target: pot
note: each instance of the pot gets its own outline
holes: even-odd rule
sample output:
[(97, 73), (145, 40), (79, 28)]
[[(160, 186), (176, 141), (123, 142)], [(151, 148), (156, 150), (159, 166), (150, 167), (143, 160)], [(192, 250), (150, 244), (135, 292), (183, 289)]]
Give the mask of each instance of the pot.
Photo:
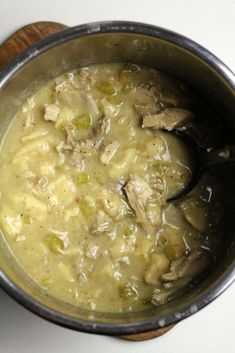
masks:
[[(216, 109), (218, 116), (222, 114), (230, 142), (235, 140), (235, 76), (219, 59), (196, 43), (180, 35), (158, 27), (140, 23), (114, 21), (88, 24), (62, 30), (31, 46), (19, 55), (4, 69), (0, 73), (0, 119), (1, 126), (0, 137), (3, 136), (17, 109), (27, 97), (31, 95), (42, 85), (65, 71), (95, 63), (124, 62), (129, 62), (158, 68), (175, 76), (186, 82), (197, 91)], [(38, 315), (55, 323), (80, 331), (111, 335), (127, 335), (141, 333), (158, 329), (167, 328), (198, 311), (220, 295), (233, 281), (235, 277), (235, 241), (234, 234), (235, 222), (224, 230), (224, 236), (227, 240), (227, 247), (219, 262), (207, 276), (193, 288), (189, 288), (183, 297), (174, 300), (163, 306), (143, 312), (122, 314), (100, 313), (92, 312), (78, 308), (60, 301), (45, 294), (22, 270), (12, 256), (2, 236), (0, 243), (0, 284), (2, 288), (20, 303)], [(229, 212), (235, 200), (235, 193), (231, 192), (228, 208)], [(234, 178), (230, 178), (226, 184), (231, 190), (235, 190)], [(226, 175), (231, 176), (235, 168), (229, 167), (226, 171)]]

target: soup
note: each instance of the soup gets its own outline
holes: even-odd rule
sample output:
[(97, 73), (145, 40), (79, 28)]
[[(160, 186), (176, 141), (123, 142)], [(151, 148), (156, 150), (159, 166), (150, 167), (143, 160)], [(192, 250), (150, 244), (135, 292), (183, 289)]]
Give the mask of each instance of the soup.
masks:
[(167, 200), (180, 192), (190, 180), (192, 163), (190, 154), (183, 142), (173, 134), (172, 130), (181, 129), (191, 136), (204, 148), (211, 148), (216, 140), (216, 131), (209, 132), (204, 117), (210, 118), (213, 114), (207, 106), (182, 83), (156, 70), (131, 64), (105, 64), (86, 67), (67, 73), (49, 82), (28, 99), (17, 113), (3, 140), (0, 153), (0, 189), (1, 193), (0, 220), (1, 229), (13, 255), (29, 276), (48, 294), (75, 306), (91, 310), (107, 312), (125, 312), (145, 310), (153, 305), (158, 306), (166, 303), (208, 271), (219, 255), (221, 240), (214, 236), (224, 210), (218, 195), (219, 182), (208, 173), (189, 196), (175, 203)]

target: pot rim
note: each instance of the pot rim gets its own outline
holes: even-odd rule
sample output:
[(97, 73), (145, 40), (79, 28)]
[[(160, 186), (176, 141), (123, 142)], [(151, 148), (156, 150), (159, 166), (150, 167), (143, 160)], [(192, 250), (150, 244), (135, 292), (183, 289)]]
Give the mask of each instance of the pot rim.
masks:
[[(176, 310), (169, 314), (131, 323), (104, 323), (96, 321), (80, 320), (54, 310), (40, 303), (27, 294), (18, 287), (13, 282), (4, 272), (0, 270), (0, 285), (11, 297), (35, 314), (55, 323), (75, 330), (99, 334), (114, 335), (125, 335), (145, 332), (160, 328), (176, 323), (198, 311), (216, 298), (226, 289), (230, 286), (235, 279), (235, 270), (234, 261), (218, 279), (209, 288), (190, 304), (185, 305), (183, 304)], [(156, 26), (138, 22), (120, 21), (105, 21), (80, 25), (62, 30), (42, 40), (31, 46), (20, 54), (7, 65), (7, 67), (0, 72), (0, 88), (23, 66), (35, 57), (53, 47), (73, 39), (97, 34), (112, 33), (132, 33), (154, 37), (170, 42), (183, 48), (199, 58), (217, 72), (232, 89), (235, 93), (235, 77), (231, 70), (219, 59), (203, 47), (186, 37), (169, 30), (164, 29)]]

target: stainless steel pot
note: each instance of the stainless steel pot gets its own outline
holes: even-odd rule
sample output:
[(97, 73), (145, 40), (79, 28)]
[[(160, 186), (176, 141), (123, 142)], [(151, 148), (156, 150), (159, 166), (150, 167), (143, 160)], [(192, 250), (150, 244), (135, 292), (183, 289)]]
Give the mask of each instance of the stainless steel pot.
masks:
[[(217, 58), (205, 49), (185, 37), (161, 28), (140, 23), (124, 22), (104, 22), (84, 25), (66, 29), (34, 45), (15, 58), (0, 74), (0, 118), (1, 128), (0, 133), (2, 137), (17, 109), (23, 101), (44, 83), (65, 71), (92, 63), (129, 62), (151, 66), (169, 72), (185, 81), (196, 90), (208, 101), (212, 104), (224, 120), (230, 139), (235, 139), (235, 78), (232, 72)], [(123, 314), (99, 313), (86, 311), (60, 301), (49, 296), (34, 284), (20, 268), (13, 258), (2, 237), (0, 243), (0, 283), (3, 289), (19, 302), (32, 311), (41, 316), (58, 324), (81, 331), (115, 335), (124, 335), (144, 332), (174, 324), (199, 310), (221, 294), (233, 281), (235, 277), (235, 241), (234, 236), (235, 222), (225, 231), (228, 238), (228, 245), (223, 257), (219, 263), (206, 278), (193, 288), (189, 288), (186, 294), (164, 306), (143, 312)], [(231, 201), (235, 203), (235, 195), (231, 194)]]

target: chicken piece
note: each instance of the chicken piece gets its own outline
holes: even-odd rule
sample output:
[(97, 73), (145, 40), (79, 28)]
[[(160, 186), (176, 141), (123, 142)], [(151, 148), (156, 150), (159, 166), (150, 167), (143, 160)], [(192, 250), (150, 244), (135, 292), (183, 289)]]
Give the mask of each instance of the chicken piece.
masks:
[(67, 81), (66, 81), (60, 77), (61, 78), (56, 78), (55, 81), (55, 88), (54, 88), (57, 95), (62, 91), (64, 90), (67, 84)]
[(164, 274), (161, 276), (161, 280), (165, 282), (171, 281), (175, 281), (179, 279), (186, 278), (188, 278), (189, 282), (192, 278), (201, 273), (209, 266), (210, 262), (210, 258), (203, 252), (199, 250), (195, 249), (191, 252), (191, 254), (187, 256), (185, 255), (176, 260), (173, 260), (171, 263), (169, 272)]
[(69, 151), (73, 150), (73, 146), (65, 143), (66, 142), (62, 141), (56, 146), (56, 151), (59, 153), (63, 153), (65, 151)]
[(92, 86), (94, 85), (95, 81), (95, 77), (91, 72), (89, 68), (85, 67), (83, 68), (79, 68), (77, 72), (77, 75), (74, 75), (73, 79), (71, 82), (74, 87), (83, 91), (89, 92)]
[(157, 114), (149, 114), (144, 116), (143, 119), (142, 127), (145, 128), (163, 129), (168, 131), (172, 131), (173, 129), (177, 128), (184, 123), (189, 120), (193, 117), (193, 113), (190, 111), (186, 109), (176, 108), (166, 108), (159, 113)]
[(92, 225), (91, 230), (91, 234), (97, 235), (102, 234), (107, 232), (111, 232), (113, 229), (112, 222), (110, 218), (104, 211), (100, 210), (99, 210)]
[(47, 104), (49, 105), (45, 105), (45, 107), (44, 120), (49, 121), (54, 121), (52, 122), (56, 121), (58, 116), (60, 112), (60, 108), (57, 106), (53, 104)]
[(134, 106), (137, 112), (141, 115), (149, 114), (153, 114), (156, 113), (156, 107), (158, 100), (154, 87), (148, 88), (142, 87), (138, 87), (135, 92), (134, 96), (135, 102)]
[(128, 199), (128, 200), (131, 206), (135, 212), (137, 217), (137, 221), (140, 223), (145, 223), (147, 222), (145, 210), (146, 205), (148, 200), (153, 193), (152, 189), (149, 186), (147, 182), (146, 182), (136, 174), (132, 174), (126, 186), (125, 185), (125, 189)]
[(74, 134), (74, 129), (72, 127), (68, 126), (64, 128), (65, 131), (67, 136), (66, 137), (66, 144), (70, 146), (75, 146), (76, 142)]
[(185, 261), (184, 260), (183, 266), (178, 273), (178, 277), (181, 278), (190, 277), (190, 279), (194, 277), (202, 272), (209, 266), (210, 262), (210, 260), (208, 256), (200, 250), (194, 249), (189, 256), (188, 255)]
[(163, 304), (167, 303), (169, 298), (171, 294), (171, 292), (163, 291), (157, 288), (155, 288), (153, 293), (151, 302), (156, 306), (165, 305)]
[(187, 258), (186, 255), (184, 255), (179, 258), (175, 260), (172, 261), (170, 265), (170, 271), (166, 273), (161, 276), (161, 280), (165, 282), (172, 281), (176, 281), (178, 278), (178, 272), (180, 267), (182, 266), (186, 259)]
[(80, 150), (80, 146), (78, 143), (74, 148), (71, 156), (69, 160), (69, 164), (74, 167), (76, 167), (77, 170), (82, 171), (84, 166), (83, 161), (83, 157)]
[(69, 164), (74, 167), (75, 167), (80, 171), (84, 170), (83, 169), (83, 162), (84, 158), (91, 155), (93, 146), (93, 142), (90, 140), (86, 140), (84, 141), (80, 141), (76, 143), (73, 149), (72, 154), (69, 160)]
[(109, 132), (110, 128), (110, 119), (108, 118), (102, 118), (98, 120), (94, 130), (94, 145), (97, 149), (99, 147), (103, 140), (105, 135)]
[(103, 164), (109, 164), (111, 160), (115, 154), (117, 150), (119, 147), (120, 143), (118, 141), (114, 141), (107, 145), (105, 145), (101, 148), (100, 155), (100, 159)]

